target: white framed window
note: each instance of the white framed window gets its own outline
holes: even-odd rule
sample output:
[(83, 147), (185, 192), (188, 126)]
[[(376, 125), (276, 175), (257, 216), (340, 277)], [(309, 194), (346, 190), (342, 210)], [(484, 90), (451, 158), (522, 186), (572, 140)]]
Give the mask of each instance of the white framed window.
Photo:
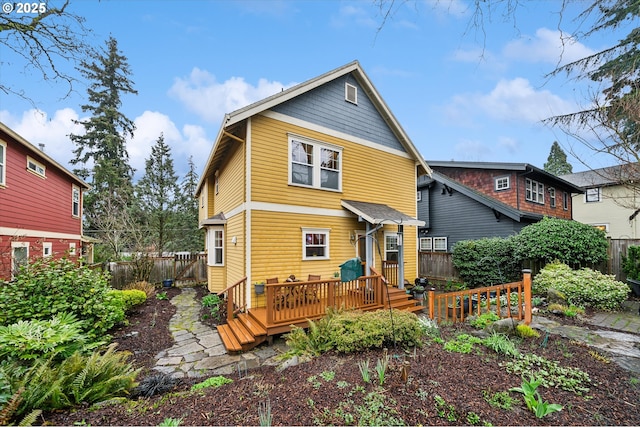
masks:
[(6, 156), (7, 158), (6, 149), (6, 143), (1, 141), (0, 142), (0, 185), (6, 185)]
[(610, 232), (609, 231), (609, 224), (607, 223), (603, 223), (601, 224), (590, 224), (595, 228), (603, 231), (606, 233)]
[(43, 247), (43, 257), (48, 257), (52, 255), (52, 242), (43, 242), (42, 249)]
[(341, 191), (342, 175), (341, 167), (342, 159), (342, 149), (343, 148), (297, 136), (289, 135), (289, 184), (321, 189)]
[(80, 215), (80, 189), (78, 186), (72, 185), (72, 216), (75, 217), (79, 217)]
[(384, 235), (384, 245), (385, 253), (384, 251), (386, 261), (398, 261), (398, 234), (394, 232), (386, 232)]
[(433, 250), (433, 239), (430, 237), (423, 237), (419, 239), (419, 249), (420, 251), (429, 252)]
[(44, 165), (30, 157), (27, 157), (27, 169), (42, 177), (45, 177), (46, 169)]
[(600, 202), (601, 200), (601, 193), (600, 188), (588, 188), (585, 193), (585, 202), (587, 203)]
[(207, 234), (208, 265), (213, 266), (224, 266), (224, 231), (222, 227), (216, 227), (214, 228), (209, 228)]
[(544, 186), (543, 184), (528, 178), (526, 180), (526, 195), (525, 197), (527, 201), (529, 201), (540, 204), (544, 204)]
[(29, 254), (29, 242), (11, 242), (11, 252), (12, 278), (19, 272), (21, 266), (25, 266), (28, 264)]
[(548, 190), (549, 192), (550, 206), (554, 208), (556, 207), (556, 193), (555, 188), (549, 188)]
[(498, 191), (505, 190), (510, 188), (510, 177), (508, 176), (502, 176), (504, 177), (499, 177), (495, 178), (494, 182), (495, 184), (495, 190)]
[(447, 251), (447, 237), (433, 237), (433, 250), (436, 251)]
[(71, 242), (70, 244), (69, 242), (69, 255), (75, 256), (76, 254), (76, 244), (75, 242)]
[(417, 199), (416, 197), (417, 202), (420, 202), (421, 200), (421, 191), (417, 191)]
[(302, 228), (302, 246), (303, 250), (302, 257), (303, 260), (320, 260), (329, 259), (329, 237), (330, 229), (314, 228)]
[(347, 83), (345, 83), (345, 99), (346, 101), (354, 104), (357, 105), (357, 87), (351, 84)]
[(568, 210), (569, 204), (569, 195), (567, 192), (563, 192), (563, 208), (564, 210)]

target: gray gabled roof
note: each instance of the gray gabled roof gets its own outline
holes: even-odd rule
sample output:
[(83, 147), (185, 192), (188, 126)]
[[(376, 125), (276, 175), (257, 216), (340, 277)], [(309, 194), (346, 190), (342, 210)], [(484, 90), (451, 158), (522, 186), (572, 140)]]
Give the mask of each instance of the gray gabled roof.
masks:
[(570, 174), (562, 175), (561, 178), (582, 188), (601, 187), (622, 184), (632, 180), (637, 181), (640, 176), (639, 164), (635, 163), (618, 165), (596, 169)]
[(224, 150), (227, 143), (225, 137), (228, 133), (228, 129), (249, 118), (272, 108), (344, 75), (352, 73), (395, 135), (408, 152), (423, 169), (429, 175), (431, 170), (420, 153), (378, 92), (362, 68), (359, 62), (355, 60), (347, 64), (254, 103), (225, 115), (212, 149), (197, 187), (196, 194), (200, 192), (212, 164), (220, 161), (223, 157), (219, 152)]
[(347, 200), (342, 200), (341, 205), (345, 208), (371, 224), (387, 224), (419, 226), (424, 226), (425, 222), (412, 217), (384, 204)]
[[(519, 210), (513, 207), (488, 196), (446, 176), (436, 171), (432, 171), (432, 180), (448, 186), (449, 187), (462, 194), (515, 221), (519, 222), (523, 219), (541, 220), (544, 215)], [(418, 186), (426, 186), (430, 183), (423, 180), (423, 184)]]

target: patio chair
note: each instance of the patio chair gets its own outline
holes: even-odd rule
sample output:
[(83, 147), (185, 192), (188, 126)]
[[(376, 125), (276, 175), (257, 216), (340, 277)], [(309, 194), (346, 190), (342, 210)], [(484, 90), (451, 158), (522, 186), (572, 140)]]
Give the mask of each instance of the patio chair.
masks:
[[(304, 291), (304, 303), (316, 303), (320, 301), (319, 294), (319, 284), (310, 284), (305, 286), (306, 288)], [(321, 276), (317, 275), (309, 274), (308, 277), (308, 281), (314, 281), (321, 280)]]
[[(284, 294), (284, 292), (282, 288), (280, 288), (276, 290), (274, 297), (274, 308), (275, 310), (279, 310), (284, 307), (286, 298)], [(279, 283), (279, 281), (277, 277), (273, 277), (275, 278), (270, 278), (266, 279), (266, 284), (270, 284)]]

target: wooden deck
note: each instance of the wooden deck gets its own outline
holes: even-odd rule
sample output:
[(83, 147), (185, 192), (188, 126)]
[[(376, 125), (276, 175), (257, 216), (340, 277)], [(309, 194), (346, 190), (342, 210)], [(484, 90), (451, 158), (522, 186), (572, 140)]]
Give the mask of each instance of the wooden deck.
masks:
[(338, 279), (269, 284), (265, 285), (265, 294), (259, 297), (253, 308), (246, 308), (245, 295), (246, 278), (219, 293), (226, 298), (228, 315), (227, 324), (218, 326), (218, 331), (227, 350), (232, 353), (247, 351), (266, 341), (271, 341), (274, 336), (291, 331), (292, 325), (307, 328), (309, 320), (316, 320), (324, 317), (329, 307), (368, 311), (392, 308), (414, 312), (421, 311), (425, 308), (403, 290), (386, 285), (383, 276), (376, 275), (361, 277), (354, 281), (342, 282)]

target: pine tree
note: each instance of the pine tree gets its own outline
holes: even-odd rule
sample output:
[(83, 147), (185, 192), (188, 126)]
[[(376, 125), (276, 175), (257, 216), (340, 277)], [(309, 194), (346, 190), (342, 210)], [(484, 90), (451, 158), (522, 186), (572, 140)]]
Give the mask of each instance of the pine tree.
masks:
[(544, 165), (544, 170), (556, 176), (564, 175), (572, 173), (572, 165), (567, 162), (567, 156), (556, 140), (551, 147), (549, 155), (547, 161)]
[(133, 170), (129, 164), (129, 158), (126, 148), (126, 136), (132, 137), (135, 129), (134, 123), (119, 111), (122, 105), (121, 96), (128, 94), (137, 94), (129, 77), (131, 73), (127, 60), (118, 49), (116, 40), (111, 36), (108, 41), (106, 50), (92, 55), (93, 62), (82, 61), (80, 71), (84, 77), (91, 82), (87, 90), (89, 102), (81, 107), (83, 112), (91, 113), (91, 117), (83, 121), (75, 121), (82, 126), (86, 132), (82, 135), (69, 135), (76, 147), (73, 152), (75, 156), (71, 163), (78, 166), (73, 170), (76, 174), (89, 182), (93, 188), (85, 194), (84, 209), (89, 213), (99, 209), (99, 199), (103, 195), (117, 196), (126, 200), (131, 195)]
[(177, 177), (175, 173), (170, 148), (164, 141), (162, 134), (152, 148), (150, 156), (145, 162), (145, 173), (136, 186), (136, 194), (144, 225), (147, 230), (150, 242), (155, 248), (160, 257), (176, 234), (172, 230), (175, 226), (175, 210), (178, 193)]
[(192, 156), (190, 156), (188, 161), (189, 169), (185, 175), (180, 185), (179, 204), (177, 211), (177, 226), (180, 231), (180, 235), (175, 244), (176, 250), (187, 251), (194, 253), (201, 252), (204, 248), (204, 233), (199, 227), (198, 204), (198, 199), (194, 197), (199, 179)]

